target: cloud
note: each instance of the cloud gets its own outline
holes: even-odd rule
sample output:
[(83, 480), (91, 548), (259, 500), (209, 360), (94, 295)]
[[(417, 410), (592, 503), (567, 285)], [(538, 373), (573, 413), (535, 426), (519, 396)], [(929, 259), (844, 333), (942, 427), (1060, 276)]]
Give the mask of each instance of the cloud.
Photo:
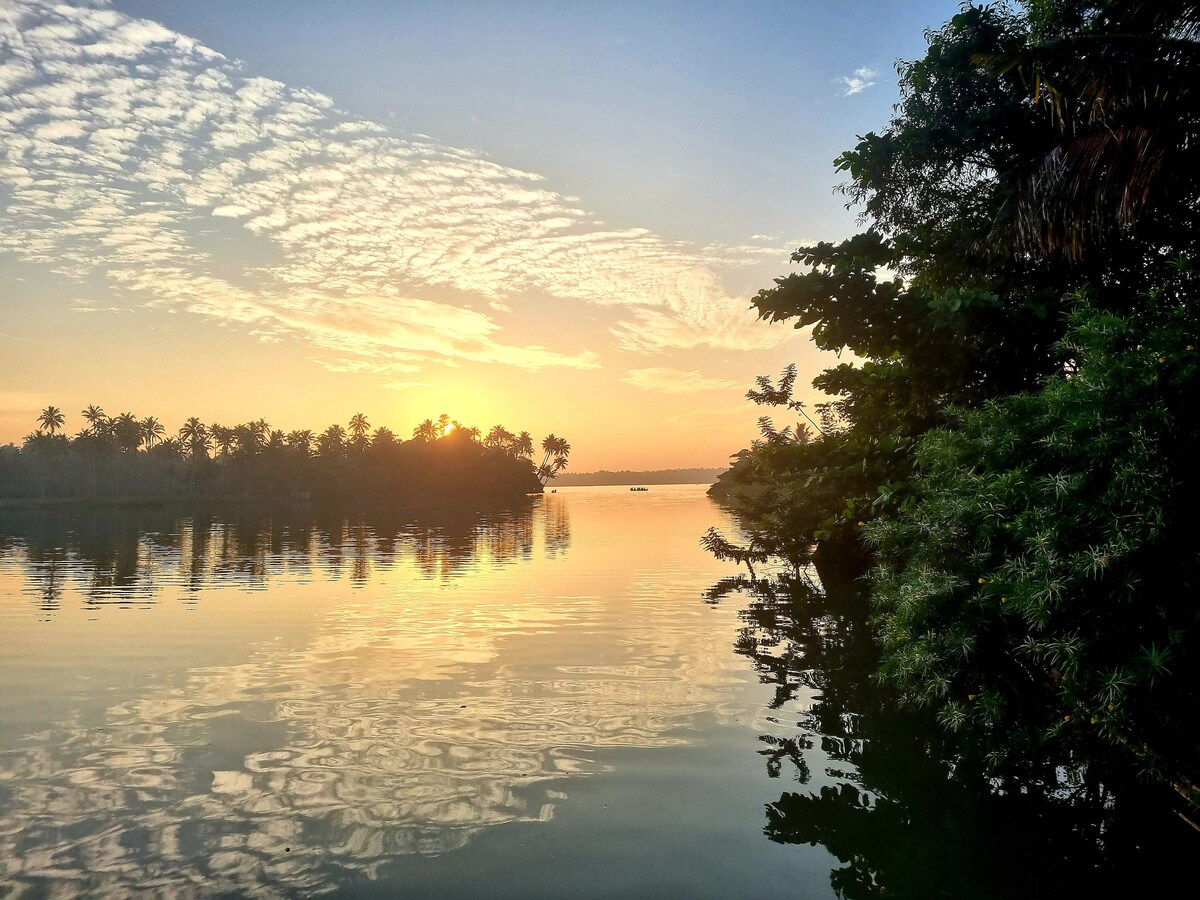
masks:
[(757, 325), (745, 302), (724, 287), (726, 276), (774, 251), (756, 247), (696, 248), (643, 229), (603, 226), (572, 197), (552, 191), (541, 176), (495, 163), (474, 150), (446, 146), (420, 136), (405, 141), (378, 124), (340, 113), (326, 96), (247, 73), (244, 66), (156, 23), (131, 18), (105, 6), (31, 0), (0, 9), (0, 188), (8, 203), (0, 249), (78, 279), (105, 279), (115, 301), (179, 309), (246, 328), (264, 339), (297, 338), (333, 355), (414, 362), (487, 362), (534, 370), (549, 367), (593, 368), (599, 363), (595, 350), (530, 346), (512, 342), (492, 316), (446, 301), (447, 296), (499, 314), (528, 301), (625, 307), (630, 311), (613, 330), (618, 348), (640, 352), (699, 346), (745, 349), (779, 344), (787, 332)]
[(875, 69), (863, 66), (855, 70), (852, 76), (841, 76), (838, 80), (844, 87), (843, 96), (851, 96), (862, 92), (876, 84), (876, 79), (880, 73)]
[(686, 393), (735, 388), (741, 384), (737, 381), (721, 378), (707, 377), (697, 370), (687, 370), (659, 367), (631, 369), (619, 380), (642, 389), (671, 394)]

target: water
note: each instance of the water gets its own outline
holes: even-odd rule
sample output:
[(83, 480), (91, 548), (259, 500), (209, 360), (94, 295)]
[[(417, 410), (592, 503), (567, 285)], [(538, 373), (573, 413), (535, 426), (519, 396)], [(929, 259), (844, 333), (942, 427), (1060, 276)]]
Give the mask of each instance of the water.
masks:
[[(241, 895), (513, 896), (1027, 896), (1082, 883), (1112, 860), (1113, 837), (1097, 845), (1097, 826), (1058, 822), (1022, 801), (996, 807), (957, 785), (927, 736), (906, 730), (905, 718), (872, 705), (866, 627), (814, 600), (734, 580), (736, 570), (703, 554), (697, 539), (709, 525), (735, 529), (699, 486), (663, 486), (641, 494), (622, 488), (564, 488), (519, 511), (425, 521), (394, 517), (287, 515), (176, 517), (162, 512), (5, 513), (0, 522), (0, 896)], [(1023, 858), (1006, 867), (998, 847), (1003, 840), (1020, 844)], [(1052, 850), (1034, 843), (1038, 827), (1055, 837)]]

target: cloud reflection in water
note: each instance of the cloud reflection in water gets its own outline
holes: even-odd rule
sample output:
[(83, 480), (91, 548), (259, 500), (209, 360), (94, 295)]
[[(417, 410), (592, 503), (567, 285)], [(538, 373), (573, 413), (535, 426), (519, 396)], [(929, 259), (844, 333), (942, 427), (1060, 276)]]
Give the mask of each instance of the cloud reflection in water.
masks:
[[(563, 498), (546, 498), (536, 510), (474, 522), (463, 528), (337, 522), (324, 527), (232, 526), (187, 521), (173, 534), (135, 532), (113, 546), (92, 542), (90, 559), (68, 540), (10, 542), (4, 569), (20, 568), (34, 597), (45, 598), (44, 578), (57, 578), (58, 602), (155, 601), (173, 588), (198, 592), (203, 604), (216, 592), (285, 587), (289, 596), (335, 595), (320, 607), (309, 638), (297, 648), (259, 642), (242, 663), (190, 669), (142, 694), (109, 704), (99, 726), (79, 714), (28, 737), (0, 757), (0, 882), (100, 895), (150, 889), (172, 894), (318, 891), (366, 877), (398, 855), (442, 853), (462, 846), (488, 825), (550, 819), (573, 778), (604, 769), (595, 752), (618, 747), (661, 747), (688, 741), (688, 719), (717, 705), (735, 667), (725, 640), (713, 640), (713, 622), (693, 599), (710, 574), (666, 565), (653, 574), (570, 547), (572, 527)], [(96, 578), (124, 565), (123, 574)]]

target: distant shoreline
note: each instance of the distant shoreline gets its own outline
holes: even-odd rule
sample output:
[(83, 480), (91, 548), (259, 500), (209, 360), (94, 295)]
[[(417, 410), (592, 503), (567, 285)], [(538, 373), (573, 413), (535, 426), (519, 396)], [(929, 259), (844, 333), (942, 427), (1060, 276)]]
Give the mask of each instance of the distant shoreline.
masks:
[(624, 470), (614, 471), (604, 470), (588, 473), (560, 473), (547, 485), (547, 489), (554, 487), (585, 486), (696, 484), (713, 484), (725, 468), (687, 468), (683, 469), (651, 470), (643, 471)]

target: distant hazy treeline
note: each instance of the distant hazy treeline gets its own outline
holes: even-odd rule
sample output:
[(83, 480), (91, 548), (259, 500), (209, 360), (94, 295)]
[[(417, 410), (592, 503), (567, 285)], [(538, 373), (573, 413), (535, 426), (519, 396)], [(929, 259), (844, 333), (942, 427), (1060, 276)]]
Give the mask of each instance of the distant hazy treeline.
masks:
[(359, 500), (411, 505), (430, 505), (445, 501), (492, 501), (541, 491), (543, 484), (566, 466), (571, 445), (552, 434), (542, 441), (543, 459), (535, 466), (533, 441), (528, 432), (516, 434), (496, 425), (486, 435), (445, 416), (419, 424), (406, 441), (384, 426), (372, 430), (365, 416), (356, 414), (347, 428), (334, 424), (318, 434), (307, 430), (284, 433), (262, 420), (235, 426), (207, 425), (192, 417), (172, 436), (155, 418), (139, 419), (129, 413), (109, 418), (97, 406), (84, 410), (85, 427), (72, 437), (59, 433), (65, 424), (62, 412), (50, 406), (38, 417), (38, 430), (26, 437), (22, 446), (0, 447), (0, 501), (12, 504), (70, 502), (122, 503), (134, 500)]
[(561, 474), (556, 477), (556, 484), (566, 486), (638, 485), (655, 484), (712, 484), (724, 470), (719, 468), (683, 468), (651, 471), (634, 471), (626, 470), (614, 471), (602, 470), (590, 473)]

